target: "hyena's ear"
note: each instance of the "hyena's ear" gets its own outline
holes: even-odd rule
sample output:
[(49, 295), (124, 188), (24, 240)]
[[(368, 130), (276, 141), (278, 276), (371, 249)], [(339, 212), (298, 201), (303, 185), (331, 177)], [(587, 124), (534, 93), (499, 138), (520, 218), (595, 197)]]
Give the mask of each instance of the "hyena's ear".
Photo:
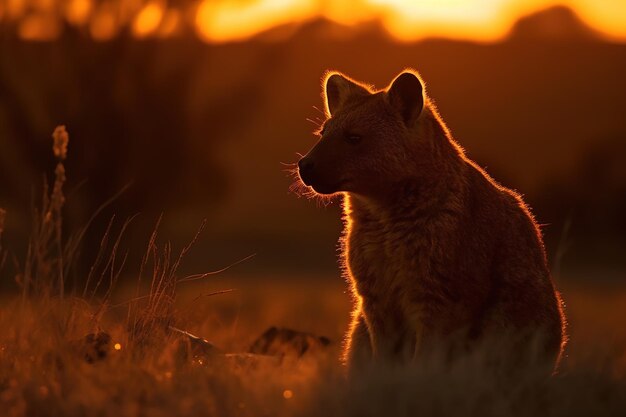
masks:
[(412, 126), (422, 111), (424, 106), (424, 90), (422, 82), (418, 76), (412, 72), (404, 72), (395, 78), (388, 89), (387, 94), (389, 102), (400, 114), (403, 120), (407, 126)]
[(369, 94), (369, 90), (364, 87), (351, 80), (339, 73), (335, 72), (329, 74), (326, 78), (324, 92), (327, 114), (331, 116), (344, 104), (348, 98), (354, 95), (364, 95)]

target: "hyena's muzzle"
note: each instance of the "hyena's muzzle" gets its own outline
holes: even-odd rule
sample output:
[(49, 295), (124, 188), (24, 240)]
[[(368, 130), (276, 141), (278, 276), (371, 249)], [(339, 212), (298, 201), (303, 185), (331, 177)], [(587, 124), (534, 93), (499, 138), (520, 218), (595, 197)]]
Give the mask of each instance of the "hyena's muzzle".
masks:
[(298, 161), (298, 169), (300, 178), (304, 184), (308, 186), (312, 186), (314, 174), (314, 162), (310, 158), (304, 157)]
[(311, 156), (311, 152), (298, 161), (298, 169), (300, 178), (304, 184), (311, 187), (319, 194), (331, 194), (340, 191), (339, 186), (336, 182), (329, 180), (327, 173), (322, 164), (317, 163)]

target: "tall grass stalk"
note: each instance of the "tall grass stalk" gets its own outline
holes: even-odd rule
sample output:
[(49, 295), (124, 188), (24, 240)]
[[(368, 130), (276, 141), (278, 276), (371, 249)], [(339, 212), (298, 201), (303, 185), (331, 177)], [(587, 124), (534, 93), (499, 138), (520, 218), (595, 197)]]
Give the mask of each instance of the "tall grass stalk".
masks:
[(43, 190), (40, 208), (33, 204), (33, 214), (32, 227), (23, 272), (16, 278), (22, 289), (23, 297), (27, 297), (32, 293), (50, 296), (56, 295), (62, 299), (65, 295), (65, 279), (63, 241), (63, 221), (62, 212), (65, 202), (63, 188), (66, 181), (66, 176), (64, 162), (66, 158), (69, 136), (64, 126), (58, 126), (53, 133), (53, 152), (57, 161), (51, 191), (46, 177), (43, 181)]
[[(137, 282), (135, 298), (129, 304), (127, 318), (129, 333), (129, 341), (133, 346), (142, 348), (149, 344), (157, 338), (161, 337), (169, 332), (169, 328), (175, 325), (174, 320), (174, 305), (176, 298), (177, 286), (182, 279), (178, 277), (178, 271), (182, 260), (196, 242), (206, 225), (206, 221), (203, 221), (193, 239), (181, 250), (176, 258), (172, 258), (172, 246), (170, 242), (166, 242), (162, 247), (157, 246), (157, 238), (159, 229), (162, 219), (162, 215), (157, 221), (149, 240), (147, 248), (141, 263)], [(144, 275), (151, 268), (150, 289), (146, 297), (139, 296)]]
[(2, 271), (6, 262), (6, 257), (7, 257), (6, 253), (3, 248), (2, 243), (2, 236), (4, 229), (6, 217), (6, 210), (0, 207), (0, 272)]

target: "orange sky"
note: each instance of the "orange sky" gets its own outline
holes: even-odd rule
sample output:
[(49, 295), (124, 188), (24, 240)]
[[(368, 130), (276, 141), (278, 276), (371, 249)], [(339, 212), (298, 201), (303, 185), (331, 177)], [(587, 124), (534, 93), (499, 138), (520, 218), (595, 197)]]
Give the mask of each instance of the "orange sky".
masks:
[(429, 36), (435, 36), (482, 41), (494, 41), (504, 36), (518, 17), (558, 4), (570, 6), (588, 24), (611, 38), (626, 41), (626, 0), (200, 0), (183, 10), (168, 9), (166, 0), (122, 0), (110, 2), (97, 2), (93, 0), (6, 0), (0, 3), (0, 19), (14, 19), (20, 22), (18, 29), (21, 36), (27, 39), (53, 39), (60, 30), (59, 11), (68, 22), (77, 25), (86, 25), (94, 38), (104, 40), (114, 37), (120, 26), (128, 23), (137, 37), (158, 36), (169, 36), (184, 24), (194, 26), (199, 36), (209, 42), (241, 40), (278, 25), (303, 21), (320, 16), (349, 25), (379, 18), (391, 34), (401, 40), (414, 40)]
[(505, 35), (512, 25), (520, 16), (558, 4), (570, 6), (591, 26), (616, 39), (626, 40), (626, 0), (324, 0), (286, 0), (220, 1), (206, 0), (200, 5), (196, 18), (199, 34), (209, 41), (220, 41), (244, 38), (279, 24), (306, 19), (318, 14), (345, 24), (352, 24), (380, 17), (389, 33), (402, 40), (412, 40), (430, 36), (438, 36), (486, 41), (495, 40)]

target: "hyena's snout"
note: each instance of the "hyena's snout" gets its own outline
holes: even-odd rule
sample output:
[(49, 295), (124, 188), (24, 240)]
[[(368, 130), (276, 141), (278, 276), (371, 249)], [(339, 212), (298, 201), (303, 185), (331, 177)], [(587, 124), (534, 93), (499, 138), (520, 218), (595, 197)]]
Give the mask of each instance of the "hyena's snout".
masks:
[(335, 181), (333, 173), (328, 171), (328, 163), (320, 159), (318, 154), (315, 158), (310, 153), (299, 160), (298, 165), (299, 174), (300, 178), (305, 185), (310, 187), (317, 193), (326, 195), (335, 193), (339, 191), (339, 183)]
[(299, 174), (301, 179), (306, 186), (311, 186), (313, 182), (313, 176), (314, 164), (312, 160), (306, 157), (301, 158), (298, 163)]

